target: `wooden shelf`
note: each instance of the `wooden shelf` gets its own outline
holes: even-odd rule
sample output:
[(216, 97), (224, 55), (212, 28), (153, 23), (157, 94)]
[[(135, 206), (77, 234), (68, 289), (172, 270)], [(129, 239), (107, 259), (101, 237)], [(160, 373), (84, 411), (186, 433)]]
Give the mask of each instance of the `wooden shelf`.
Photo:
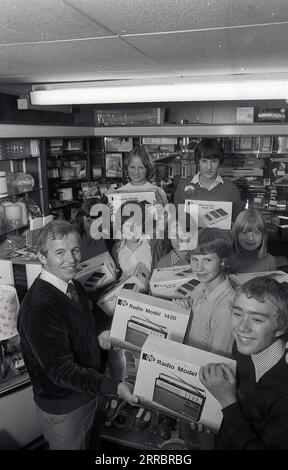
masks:
[(0, 236), (5, 235), (9, 233), (14, 232), (18, 230), (25, 229), (23, 228), (28, 228), (28, 226), (30, 225), (26, 224), (15, 228), (13, 228), (6, 230), (5, 231), (0, 233)]

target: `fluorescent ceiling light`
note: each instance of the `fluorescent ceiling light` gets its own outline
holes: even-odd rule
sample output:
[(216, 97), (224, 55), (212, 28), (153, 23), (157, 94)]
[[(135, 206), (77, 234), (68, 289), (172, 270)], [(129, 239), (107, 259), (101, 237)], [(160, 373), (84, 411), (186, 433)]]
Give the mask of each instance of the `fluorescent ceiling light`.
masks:
[(284, 99), (288, 98), (288, 80), (276, 80), (218, 81), (207, 81), (203, 82), (195, 81), (180, 80), (175, 81), (164, 79), (162, 83), (159, 79), (157, 83), (147, 83), (143, 80), (135, 83), (135, 81), (114, 81), (64, 84), (35, 85), (30, 93), (31, 103), (35, 105), (101, 104), (125, 103), (198, 101), (250, 100), (275, 99)]

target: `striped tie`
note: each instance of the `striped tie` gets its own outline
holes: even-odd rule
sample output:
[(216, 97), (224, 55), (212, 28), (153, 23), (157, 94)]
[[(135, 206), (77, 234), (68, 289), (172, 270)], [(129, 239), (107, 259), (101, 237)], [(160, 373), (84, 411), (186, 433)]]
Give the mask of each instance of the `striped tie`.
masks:
[(69, 281), (66, 294), (69, 298), (75, 302), (78, 302), (79, 304), (79, 298), (76, 287), (74, 285), (72, 281)]

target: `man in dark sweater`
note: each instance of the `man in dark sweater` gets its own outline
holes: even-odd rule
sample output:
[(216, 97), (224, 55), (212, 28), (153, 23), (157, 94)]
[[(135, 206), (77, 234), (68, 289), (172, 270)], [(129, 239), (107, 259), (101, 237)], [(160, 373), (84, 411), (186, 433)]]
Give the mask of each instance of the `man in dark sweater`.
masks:
[(218, 173), (219, 165), (223, 163), (224, 159), (224, 151), (216, 139), (207, 138), (202, 140), (195, 148), (194, 154), (196, 164), (199, 168), (199, 172), (190, 180), (185, 180), (180, 182), (175, 192), (173, 202), (177, 209), (180, 204), (185, 204), (185, 200), (206, 201), (223, 201), (232, 202), (232, 220), (234, 220), (244, 207), (241, 201), (239, 191), (236, 185), (227, 179), (221, 177)]
[(220, 448), (227, 450), (247, 450), (251, 449), (288, 450), (288, 365), (286, 361), (284, 336), (288, 329), (288, 298), (287, 287), (271, 278), (257, 277), (244, 284), (236, 295), (232, 315), (233, 334), (235, 338), (234, 351), (237, 367), (236, 378), (230, 368), (224, 364), (208, 364), (200, 369), (200, 379), (204, 386), (212, 393), (222, 406), (223, 420), (220, 430), (218, 442)]
[[(118, 382), (123, 378), (125, 367), (124, 357), (119, 355), (119, 364), (114, 364), (112, 378), (105, 377), (105, 370), (109, 354), (100, 347), (98, 337), (107, 327), (108, 317), (93, 314), (81, 284), (71, 280), (77, 272), (77, 266), (80, 260), (80, 236), (67, 221), (52, 221), (41, 231), (38, 241), (38, 256), (42, 264), (42, 271), (28, 291), (21, 305), (18, 316), (18, 327), (24, 359), (32, 384), (36, 406), (45, 439), (49, 442), (49, 449), (84, 449), (86, 445), (86, 436), (92, 425), (96, 409), (103, 390), (117, 393)], [(113, 354), (114, 362), (118, 361)]]

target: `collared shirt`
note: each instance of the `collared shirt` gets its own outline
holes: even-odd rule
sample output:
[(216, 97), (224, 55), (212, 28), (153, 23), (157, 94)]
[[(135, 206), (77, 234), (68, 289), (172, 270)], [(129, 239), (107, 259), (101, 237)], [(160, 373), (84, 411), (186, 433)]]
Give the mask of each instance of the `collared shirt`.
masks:
[(217, 175), (211, 186), (208, 188), (205, 187), (207, 186), (203, 186), (200, 181), (200, 172), (198, 172), (193, 178), (191, 181), (192, 184), (197, 184), (202, 188), (204, 188), (210, 191), (215, 188), (218, 184), (224, 184), (224, 182), (221, 176), (218, 173)]
[(47, 272), (43, 267), (40, 274), (40, 278), (45, 281), (51, 284), (65, 294), (67, 293), (68, 283), (65, 281), (61, 279), (60, 279), (51, 273)]
[(125, 274), (130, 274), (137, 265), (140, 262), (144, 263), (148, 270), (151, 271), (152, 261), (151, 247), (149, 241), (143, 236), (138, 242), (134, 249), (132, 250), (128, 248), (124, 239), (121, 243), (118, 250), (118, 259), (119, 265), (124, 275)]
[(231, 313), (232, 305), (235, 294), (227, 277), (216, 289), (209, 293), (206, 288), (206, 285), (202, 283), (196, 287), (192, 295), (192, 307), (191, 316), (185, 337), (185, 344), (221, 355), (231, 355), (233, 340), (231, 322)]
[(281, 358), (284, 354), (285, 348), (284, 342), (280, 339), (274, 342), (267, 348), (263, 350), (258, 353), (251, 356), (255, 369), (255, 377), (257, 383), (264, 374), (270, 370)]

